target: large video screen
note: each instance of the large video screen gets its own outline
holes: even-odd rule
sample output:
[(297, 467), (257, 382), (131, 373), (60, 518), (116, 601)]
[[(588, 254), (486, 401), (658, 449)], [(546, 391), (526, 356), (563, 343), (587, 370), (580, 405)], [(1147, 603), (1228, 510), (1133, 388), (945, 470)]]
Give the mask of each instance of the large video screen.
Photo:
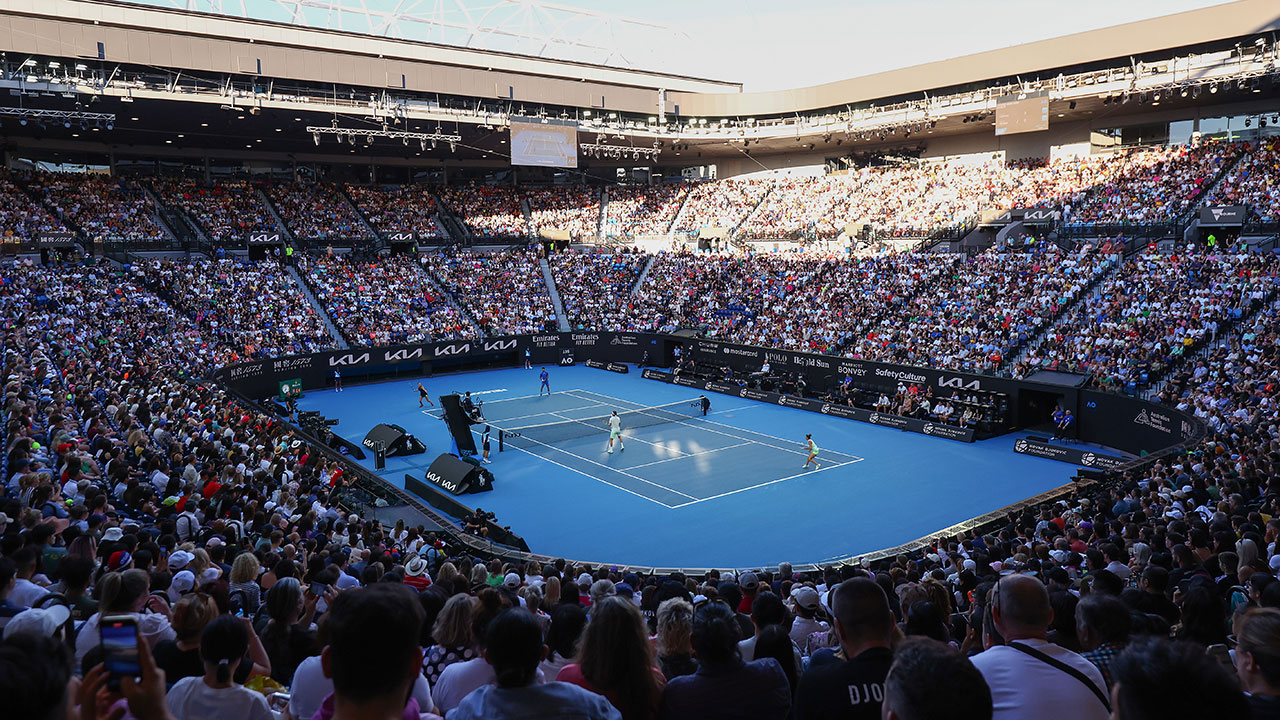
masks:
[(510, 123), (511, 164), (516, 165), (567, 168), (578, 168), (577, 137), (577, 124), (549, 120), (545, 123), (540, 120), (533, 119), (526, 121), (513, 119)]
[(1047, 130), (1049, 126), (1049, 98), (1043, 95), (1038, 97), (1030, 97), (1020, 100), (1001, 101), (997, 102), (995, 136)]

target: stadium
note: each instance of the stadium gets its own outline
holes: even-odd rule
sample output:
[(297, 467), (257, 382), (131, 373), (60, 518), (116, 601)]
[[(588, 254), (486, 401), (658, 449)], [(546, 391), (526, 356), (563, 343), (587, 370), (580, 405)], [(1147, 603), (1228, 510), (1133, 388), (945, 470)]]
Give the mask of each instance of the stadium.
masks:
[(903, 65), (867, 73), (780, 53), (778, 81), (709, 79), (711, 67), (764, 67), (725, 25), (717, 65), (692, 61), (696, 24), (530, 0), (399, 2), (335, 0), (0, 0), (0, 261), (7, 473), (0, 495), (0, 689), (18, 718), (103, 717), (108, 705), (137, 718), (559, 717), (1032, 718), (1280, 717), (1280, 522), (1275, 481), (1280, 432), (1280, 8), (1264, 0), (1186, 2), (1187, 11), (1062, 31), (985, 32), (972, 53), (900, 48)]

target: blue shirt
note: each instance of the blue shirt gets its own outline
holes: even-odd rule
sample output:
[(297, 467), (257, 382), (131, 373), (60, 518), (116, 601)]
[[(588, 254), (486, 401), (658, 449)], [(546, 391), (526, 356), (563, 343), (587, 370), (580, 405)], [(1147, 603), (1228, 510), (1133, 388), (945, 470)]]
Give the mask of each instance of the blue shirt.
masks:
[(469, 693), (448, 715), (449, 720), (534, 720), (544, 718), (562, 718), (570, 720), (621, 720), (621, 714), (602, 696), (565, 682), (549, 682), (541, 685), (536, 684), (518, 688), (501, 688), (495, 685), (484, 685)]
[(543, 370), (539, 376), (541, 381), (545, 383), (549, 379), (549, 375), (547, 371)]

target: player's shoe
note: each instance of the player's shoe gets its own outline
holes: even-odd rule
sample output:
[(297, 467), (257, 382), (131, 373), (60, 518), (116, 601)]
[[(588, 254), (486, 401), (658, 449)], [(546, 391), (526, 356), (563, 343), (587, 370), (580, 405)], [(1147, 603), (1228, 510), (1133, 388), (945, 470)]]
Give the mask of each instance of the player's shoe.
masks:
[(606, 451), (608, 454), (612, 454), (614, 450), (610, 449)]

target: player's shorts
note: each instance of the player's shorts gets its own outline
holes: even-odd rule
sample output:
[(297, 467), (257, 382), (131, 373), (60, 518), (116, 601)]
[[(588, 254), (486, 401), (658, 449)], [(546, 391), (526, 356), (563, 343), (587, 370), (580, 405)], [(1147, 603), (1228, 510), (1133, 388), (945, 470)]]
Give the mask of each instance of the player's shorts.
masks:
[(620, 437), (622, 433), (620, 429), (615, 431), (610, 431), (610, 437), (611, 439), (618, 438)]

